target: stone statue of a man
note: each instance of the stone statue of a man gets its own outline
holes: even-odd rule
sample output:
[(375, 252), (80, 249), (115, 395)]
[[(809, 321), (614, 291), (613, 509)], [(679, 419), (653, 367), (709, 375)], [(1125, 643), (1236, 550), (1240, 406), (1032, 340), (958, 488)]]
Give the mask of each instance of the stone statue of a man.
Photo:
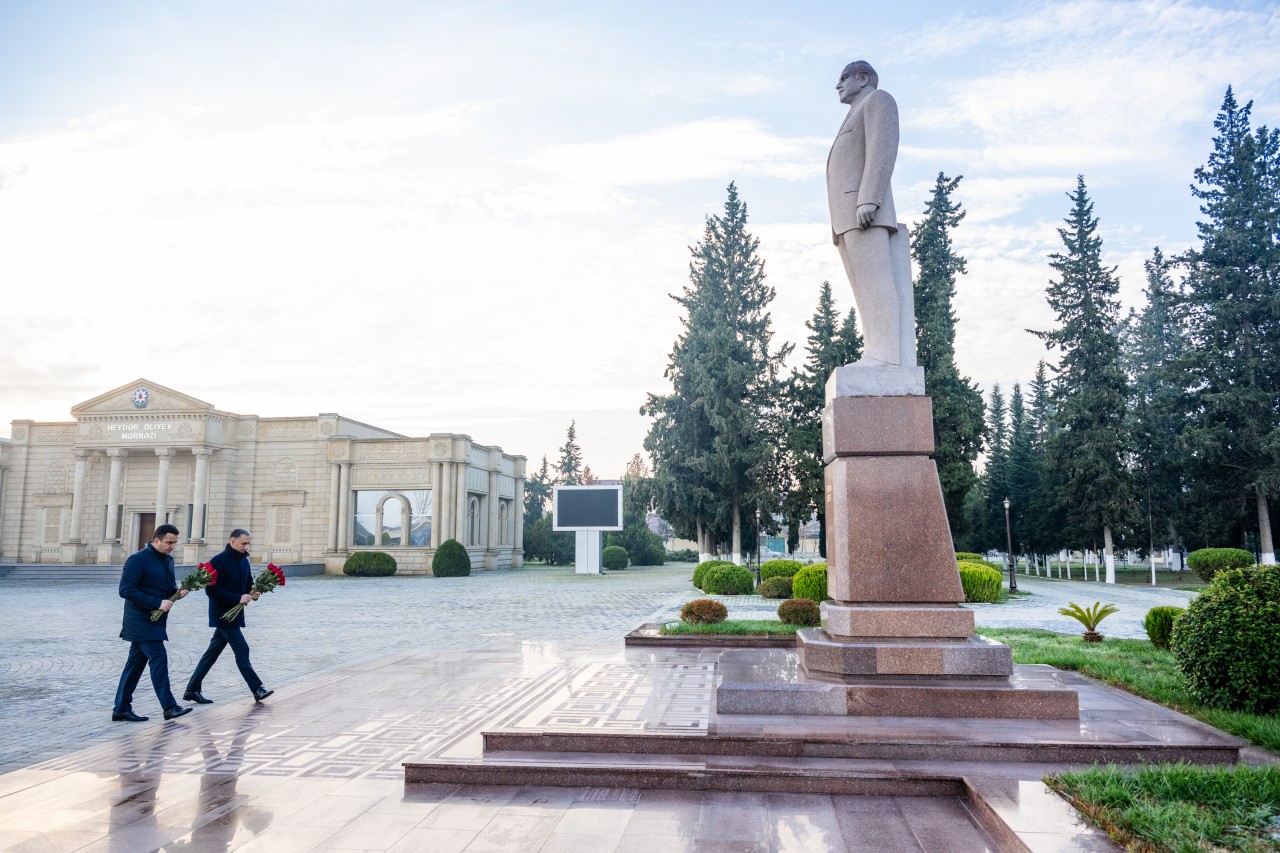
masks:
[(915, 367), (914, 315), (907, 234), (899, 228), (890, 185), (899, 142), (899, 123), (896, 103), (889, 94), (878, 89), (878, 75), (869, 63), (859, 60), (844, 67), (836, 87), (841, 102), (850, 107), (831, 149), (827, 166), (827, 180), (833, 239), (850, 280), (864, 330), (864, 354), (858, 367)]

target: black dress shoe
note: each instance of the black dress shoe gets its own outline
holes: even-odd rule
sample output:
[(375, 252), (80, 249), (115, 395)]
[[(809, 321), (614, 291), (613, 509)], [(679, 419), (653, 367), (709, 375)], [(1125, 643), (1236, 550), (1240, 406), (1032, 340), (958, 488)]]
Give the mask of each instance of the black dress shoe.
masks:
[(193, 709), (175, 705), (175, 706), (165, 710), (163, 715), (165, 720), (171, 720), (192, 712)]
[(131, 710), (122, 712), (113, 712), (111, 717), (112, 721), (118, 721), (139, 722), (148, 721), (148, 717), (138, 715)]
[(256, 702), (261, 702), (274, 693), (274, 690), (269, 690), (264, 687), (260, 687), (252, 692)]
[(200, 704), (212, 704), (213, 700), (207, 698), (200, 691), (188, 691), (184, 693), (183, 700)]

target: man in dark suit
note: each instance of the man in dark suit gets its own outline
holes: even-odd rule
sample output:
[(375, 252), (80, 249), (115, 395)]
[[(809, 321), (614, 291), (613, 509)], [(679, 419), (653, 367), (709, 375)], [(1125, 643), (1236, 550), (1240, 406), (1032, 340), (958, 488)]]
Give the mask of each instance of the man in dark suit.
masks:
[(251, 541), (251, 532), (238, 528), (232, 531), (227, 546), (209, 561), (217, 573), (217, 582), (204, 588), (209, 600), (209, 625), (215, 629), (209, 645), (197, 665), (186, 687), (183, 700), (203, 704), (213, 702), (201, 693), (202, 681), (227, 645), (232, 648), (238, 669), (258, 703), (275, 692), (266, 689), (250, 663), (250, 649), (242, 631), (246, 624), (243, 608), (231, 622), (222, 618), (229, 610), (239, 604), (247, 604), (259, 598), (260, 593), (252, 591), (253, 578), (248, 552)]
[[(173, 603), (170, 599), (176, 592), (181, 599), (188, 591), (178, 590), (171, 553), (178, 540), (178, 529), (169, 523), (156, 528), (151, 542), (142, 550), (130, 556), (124, 565), (118, 589), (120, 597), (125, 599), (121, 637), (131, 643), (127, 659), (119, 681), (112, 714), (112, 721), (142, 722), (150, 718), (133, 713), (132, 698), (144, 668), (149, 667), (152, 683), (163, 710), (164, 719), (170, 720), (188, 713), (193, 709), (179, 706), (170, 689), (166, 648), (168, 613)], [(151, 612), (158, 609), (164, 612), (156, 622), (150, 619)]]

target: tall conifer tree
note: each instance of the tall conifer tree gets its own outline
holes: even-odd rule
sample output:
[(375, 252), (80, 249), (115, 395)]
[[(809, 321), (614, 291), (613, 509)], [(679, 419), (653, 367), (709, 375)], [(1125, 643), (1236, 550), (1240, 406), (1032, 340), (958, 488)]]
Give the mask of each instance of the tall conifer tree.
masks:
[(1219, 537), (1250, 530), (1258, 532), (1263, 561), (1275, 563), (1270, 499), (1280, 492), (1280, 238), (1280, 135), (1265, 127), (1250, 131), (1251, 102), (1240, 108), (1229, 87), (1214, 125), (1218, 132), (1207, 164), (1195, 170), (1194, 196), (1201, 201), (1200, 245), (1184, 256), (1187, 267), (1189, 348), (1185, 364), (1195, 396), (1186, 437), (1197, 464), (1195, 471), (1202, 507), (1224, 506), (1235, 525), (1205, 532)]
[(1079, 543), (1087, 543), (1101, 531), (1105, 549), (1108, 582), (1114, 583), (1113, 544), (1116, 533), (1126, 531), (1137, 514), (1130, 475), (1124, 464), (1127, 451), (1125, 415), (1129, 390), (1120, 360), (1118, 283), (1113, 268), (1103, 267), (1098, 226), (1082, 175), (1071, 198), (1072, 208), (1060, 233), (1065, 251), (1051, 255), (1051, 266), (1059, 276), (1047, 287), (1047, 299), (1057, 318), (1057, 327), (1047, 332), (1032, 332), (1044, 340), (1047, 348), (1060, 351), (1059, 373), (1054, 396), (1061, 428), (1052, 438), (1049, 448), (1050, 460), (1064, 478), (1057, 494), (1069, 532)]
[(701, 536), (700, 551), (709, 552), (712, 541), (728, 541), (734, 558), (741, 560), (743, 520), (759, 507), (770, 515), (775, 506), (781, 468), (776, 451), (782, 436), (770, 426), (769, 412), (778, 405), (780, 394), (779, 368), (790, 347), (771, 352), (771, 319), (767, 309), (775, 293), (765, 282), (763, 261), (758, 255), (758, 240), (746, 231), (747, 209), (730, 183), (723, 215), (707, 217), (703, 239), (692, 251), (690, 283), (676, 299), (686, 309), (685, 328), (673, 350), (667, 373), (673, 384), (673, 395), (650, 395), (641, 412), (656, 418), (645, 444), (654, 460), (657, 497), (663, 516), (685, 532)]
[(917, 354), (925, 370), (926, 386), (933, 401), (934, 455), (954, 539), (965, 534), (964, 500), (978, 478), (973, 464), (982, 450), (984, 405), (978, 387), (959, 373), (955, 360), (955, 314), (952, 306), (957, 276), (966, 272), (965, 260), (954, 251), (951, 234), (966, 214), (951, 197), (962, 177), (951, 178), (939, 173), (923, 220), (911, 231), (912, 252), (918, 272), (914, 287), (917, 328)]
[(556, 465), (556, 485), (584, 485), (581, 449), (576, 440), (576, 419), (567, 430), (565, 443), (560, 449), (560, 457)]

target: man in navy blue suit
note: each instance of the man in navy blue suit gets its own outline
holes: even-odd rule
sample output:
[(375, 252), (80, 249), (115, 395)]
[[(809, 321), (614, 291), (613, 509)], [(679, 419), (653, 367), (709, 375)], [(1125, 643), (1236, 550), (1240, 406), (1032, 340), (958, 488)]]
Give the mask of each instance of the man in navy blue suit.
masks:
[[(151, 680), (167, 721), (181, 716), (193, 710), (179, 705), (170, 690), (166, 648), (168, 613), (173, 603), (170, 599), (176, 592), (180, 598), (186, 596), (187, 590), (178, 590), (171, 553), (177, 542), (179, 530), (173, 525), (163, 524), (157, 527), (149, 545), (126, 560), (119, 584), (119, 596), (125, 600), (121, 637), (131, 643), (127, 659), (119, 681), (112, 714), (112, 721), (142, 722), (150, 718), (133, 713), (132, 698), (144, 668), (149, 667)], [(151, 621), (151, 612), (158, 609), (164, 612), (157, 621)]]
[(251, 542), (251, 532), (238, 528), (233, 530), (223, 551), (211, 559), (210, 563), (217, 573), (217, 581), (204, 588), (209, 600), (209, 626), (215, 629), (209, 645), (197, 665), (186, 687), (183, 700), (207, 705), (213, 701), (201, 694), (202, 681), (227, 645), (232, 648), (239, 671), (257, 702), (261, 702), (275, 691), (266, 689), (250, 663), (250, 649), (242, 631), (246, 624), (243, 608), (231, 622), (221, 618), (234, 606), (257, 600), (261, 594), (252, 590), (253, 577), (248, 553)]

